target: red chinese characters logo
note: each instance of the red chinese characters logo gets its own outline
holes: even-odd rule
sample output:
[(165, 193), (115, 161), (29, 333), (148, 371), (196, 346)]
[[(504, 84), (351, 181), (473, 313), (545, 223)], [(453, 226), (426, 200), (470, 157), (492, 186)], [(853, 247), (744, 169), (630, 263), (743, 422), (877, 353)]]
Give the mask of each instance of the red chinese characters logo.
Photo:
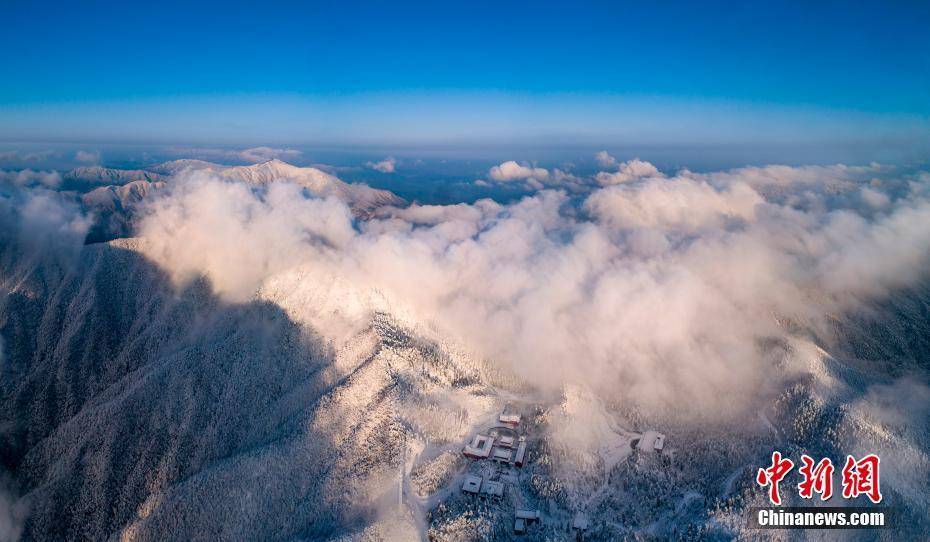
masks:
[(879, 482), (879, 467), (880, 461), (878, 455), (870, 454), (857, 461), (851, 456), (847, 456), (846, 462), (842, 471), (843, 487), (843, 498), (854, 498), (864, 494), (874, 503), (879, 503), (882, 499)]
[(757, 475), (757, 482), (761, 487), (769, 486), (769, 498), (772, 503), (776, 505), (781, 505), (781, 498), (779, 492), (779, 483), (792, 469), (794, 464), (789, 458), (782, 459), (780, 452), (776, 451), (772, 453), (772, 465), (766, 469), (759, 469)]
[(811, 499), (815, 492), (821, 494), (820, 499), (824, 501), (829, 500), (833, 493), (833, 477), (834, 467), (830, 458), (823, 458), (819, 463), (815, 463), (814, 459), (806, 455), (801, 455), (802, 465), (798, 471), (803, 477), (803, 481), (798, 484), (799, 494), (802, 498)]
[[(879, 470), (880, 462), (878, 455), (870, 454), (857, 461), (853, 456), (847, 456), (842, 472), (842, 498), (850, 499), (864, 495), (877, 505), (882, 499), (880, 488)], [(815, 493), (819, 494), (822, 501), (828, 501), (833, 495), (833, 477), (835, 469), (831, 459), (823, 458), (818, 462), (806, 454), (802, 454), (798, 471), (803, 479), (797, 485), (799, 496), (805, 499), (812, 499)], [(781, 506), (782, 500), (778, 485), (795, 466), (790, 459), (782, 457), (780, 452), (774, 451), (771, 464), (768, 468), (760, 468), (757, 473), (756, 481), (760, 486), (768, 488), (769, 498), (772, 504)]]

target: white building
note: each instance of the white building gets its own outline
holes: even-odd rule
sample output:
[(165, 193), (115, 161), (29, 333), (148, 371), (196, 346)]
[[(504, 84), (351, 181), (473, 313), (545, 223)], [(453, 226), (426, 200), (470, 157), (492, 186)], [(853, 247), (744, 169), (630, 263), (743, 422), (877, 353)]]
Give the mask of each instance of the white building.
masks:
[(660, 433), (659, 433), (655, 439), (653, 447), (657, 452), (661, 452), (663, 450), (664, 446), (665, 435)]
[(494, 438), (489, 436), (478, 434), (474, 438), (471, 444), (465, 446), (463, 450), (463, 454), (468, 457), (475, 459), (484, 459), (489, 457), (492, 448), (494, 444)]
[(499, 417), (499, 422), (504, 425), (512, 428), (516, 428), (519, 424), (521, 420), (521, 416), (518, 414), (510, 414), (502, 413)]
[(664, 443), (665, 435), (653, 430), (647, 430), (641, 437), (637, 446), (638, 449), (644, 451), (652, 451), (661, 452), (664, 447)]

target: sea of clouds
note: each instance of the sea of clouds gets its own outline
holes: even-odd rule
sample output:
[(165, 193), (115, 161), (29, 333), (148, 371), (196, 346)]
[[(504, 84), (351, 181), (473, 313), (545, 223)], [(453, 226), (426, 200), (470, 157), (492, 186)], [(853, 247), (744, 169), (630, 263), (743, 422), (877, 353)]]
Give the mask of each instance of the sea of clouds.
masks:
[(301, 265), (312, 272), (302, 280), (337, 276), (360, 289), (377, 291), (399, 306), (545, 390), (578, 383), (649, 406), (718, 412), (764, 392), (772, 354), (761, 345), (789, 336), (786, 323), (819, 330), (828, 315), (856, 309), (859, 302), (926, 280), (930, 253), (930, 174), (901, 175), (885, 166), (765, 167), (706, 173), (678, 172), (667, 177), (647, 161), (619, 162), (588, 180), (571, 177), (571, 190), (559, 189), (559, 174), (526, 164), (504, 163), (488, 172), (499, 183), (533, 179), (544, 185), (535, 193), (506, 206), (487, 199), (470, 204), (384, 208), (368, 220), (355, 219), (343, 201), (311, 197), (295, 185), (280, 181), (260, 190), (197, 172), (178, 178), (164, 196), (151, 202), (137, 232), (149, 241), (149, 255), (180, 282), (205, 274), (220, 295), (232, 301), (247, 301), (272, 277)]
[[(493, 183), (524, 183), (533, 193), (506, 206), (487, 198), (471, 204), (384, 207), (368, 219), (357, 218), (338, 198), (318, 198), (285, 179), (263, 187), (232, 182), (205, 171), (179, 173), (137, 219), (137, 234), (146, 240), (146, 254), (182, 284), (198, 276), (208, 277), (218, 295), (231, 302), (247, 302), (266, 284), (301, 268), (300, 281), (338, 279), (363, 292), (376, 292), (395, 306), (545, 391), (580, 385), (648, 407), (696, 414), (737, 411), (773, 387), (770, 369), (775, 355), (789, 371), (797, 352), (773, 351), (770, 345), (784, 343), (797, 328), (826, 332), (828, 316), (857, 309), (860, 303), (926, 281), (930, 253), (930, 174), (875, 164), (867, 166), (752, 167), (701, 174), (684, 170), (667, 175), (641, 159), (621, 162), (602, 152), (596, 159), (605, 170), (587, 178), (518, 162), (505, 162), (487, 172)], [(15, 209), (23, 235), (45, 238), (56, 232), (74, 241), (90, 221), (50, 188), (47, 173), (7, 174), (18, 195), (0, 201), (8, 218)], [(326, 319), (313, 323), (327, 335)], [(363, 320), (365, 307), (349, 312)]]

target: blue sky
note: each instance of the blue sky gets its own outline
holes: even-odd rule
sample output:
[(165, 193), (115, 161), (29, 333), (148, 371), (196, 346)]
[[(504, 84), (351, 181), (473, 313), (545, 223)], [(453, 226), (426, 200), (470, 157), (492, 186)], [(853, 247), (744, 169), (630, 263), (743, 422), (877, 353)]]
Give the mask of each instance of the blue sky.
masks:
[(4, 2), (0, 50), (0, 139), (7, 141), (57, 141), (252, 144), (406, 146), (504, 144), (572, 142), (587, 145), (734, 143), (909, 146), (924, 150), (930, 135), (930, 3), (802, 2), (750, 3), (686, 2), (649, 5), (614, 2), (284, 2), (160, 3), (11, 1)]

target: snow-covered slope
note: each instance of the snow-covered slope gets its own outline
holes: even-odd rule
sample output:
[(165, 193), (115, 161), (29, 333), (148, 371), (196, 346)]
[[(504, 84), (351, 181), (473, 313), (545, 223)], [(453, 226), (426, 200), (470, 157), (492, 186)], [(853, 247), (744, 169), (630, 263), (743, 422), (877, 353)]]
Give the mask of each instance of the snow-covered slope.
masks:
[[(306, 317), (313, 309), (302, 304), (325, 293), (327, 286), (284, 282), (264, 293), (276, 303), (258, 299), (238, 306), (218, 301), (203, 281), (177, 292), (166, 276), (146, 260), (143, 240), (131, 239), (86, 246), (68, 270), (6, 257), (17, 248), (6, 242), (0, 260), (10, 265), (0, 275), (0, 286), (10, 291), (0, 311), (0, 324), (9, 354), (2, 383), (0, 448), (6, 469), (15, 473), (16, 489), (31, 505), (22, 530), (25, 540), (73, 539), (191, 540), (326, 539), (379, 522), (382, 498), (395, 496), (402, 443), (463, 438), (473, 422), (470, 405), (488, 394), (479, 365), (451, 357), (437, 344), (415, 338), (390, 316), (374, 313), (338, 345), (321, 339), (306, 322), (298, 324), (290, 315)], [(436, 431), (429, 422), (437, 416), (447, 421)]]
[(123, 169), (109, 168), (98, 166), (91, 166), (89, 167), (80, 167), (69, 171), (62, 177), (66, 181), (78, 182), (93, 185), (120, 185), (139, 180), (152, 182), (164, 180), (164, 176), (156, 172), (147, 170), (137, 169), (129, 170)]
[(198, 160), (178, 160), (154, 166), (151, 170), (162, 173), (175, 175), (185, 171), (208, 171), (226, 179), (254, 184), (266, 184), (279, 180), (287, 180), (298, 184), (306, 188), (312, 193), (321, 197), (336, 197), (344, 201), (354, 210), (362, 214), (367, 214), (379, 207), (387, 205), (402, 205), (404, 201), (389, 191), (375, 189), (363, 184), (349, 184), (332, 175), (315, 168), (294, 166), (280, 160), (274, 159), (266, 162), (247, 166), (225, 166)]
[(81, 196), (81, 200), (85, 205), (98, 209), (118, 210), (127, 209), (139, 203), (157, 191), (165, 187), (166, 183), (159, 181), (152, 182), (144, 180), (139, 180), (120, 185), (112, 185), (99, 187)]
[(297, 167), (278, 160), (247, 166), (226, 166), (198, 160), (177, 160), (150, 167), (144, 170), (123, 170), (99, 167), (77, 168), (68, 174), (69, 187), (83, 193), (92, 185), (106, 184), (83, 194), (80, 199), (86, 210), (97, 219), (86, 241), (90, 244), (133, 235), (132, 224), (137, 208), (156, 193), (169, 186), (178, 176), (196, 172), (206, 172), (224, 179), (256, 185), (265, 185), (278, 181), (288, 181), (300, 185), (317, 197), (333, 197), (345, 202), (357, 217), (370, 217), (375, 210), (385, 206), (401, 206), (407, 203), (390, 191), (375, 189), (363, 184), (347, 183), (334, 176), (315, 168)]
[(84, 208), (96, 218), (84, 242), (89, 243), (101, 242), (113, 239), (132, 236), (133, 232), (132, 220), (139, 205), (154, 194), (167, 186), (165, 182), (139, 180), (120, 185), (114, 185), (99, 187), (81, 196), (81, 202)]
[(179, 159), (158, 164), (148, 167), (147, 170), (166, 175), (172, 175), (177, 173), (186, 169), (194, 170), (203, 169), (219, 169), (229, 167), (201, 160), (191, 159)]
[[(548, 404), (505, 384), (482, 364), (414, 322), (385, 313), (376, 292), (359, 291), (338, 277), (327, 279), (298, 267), (269, 280), (253, 300), (237, 304), (217, 299), (203, 280), (179, 290), (148, 258), (144, 239), (123, 239), (84, 247), (74, 263), (21, 257), (23, 248), (7, 239), (0, 243), (0, 287), (7, 293), (0, 308), (5, 360), (0, 388), (0, 455), (11, 482), (6, 488), (29, 506), (21, 527), (25, 539), (237, 540), (248, 539), (329, 540), (407, 540), (429, 533), (436, 540), (459, 540), (481, 531), (498, 540), (509, 540), (513, 506), (543, 509), (546, 519), (527, 539), (558, 539), (572, 514), (584, 511), (594, 522), (590, 540), (731, 538), (744, 531), (744, 507), (762, 501), (750, 471), (773, 449), (797, 449), (830, 456), (864, 443), (889, 458), (885, 495), (906, 519), (897, 532), (907, 539), (927, 526), (925, 486), (913, 476), (927, 472), (927, 427), (895, 428), (895, 416), (878, 417), (856, 406), (867, 382), (887, 380), (886, 369), (861, 361), (872, 356), (897, 360), (898, 370), (926, 370), (926, 314), (930, 291), (917, 290), (874, 310), (868, 319), (842, 321), (849, 351), (838, 359), (822, 353), (811, 359), (822, 376), (800, 382), (757, 418), (720, 426), (681, 426), (587, 396), (567, 395)], [(504, 506), (489, 507), (456, 491), (463, 468), (460, 444), (512, 399), (543, 402), (527, 418), (533, 444), (525, 468), (509, 489)], [(667, 455), (638, 453), (627, 447), (634, 432), (656, 426), (669, 435)], [(409, 476), (403, 514), (396, 513), (400, 469)], [(914, 332), (918, 341), (898, 340)]]

